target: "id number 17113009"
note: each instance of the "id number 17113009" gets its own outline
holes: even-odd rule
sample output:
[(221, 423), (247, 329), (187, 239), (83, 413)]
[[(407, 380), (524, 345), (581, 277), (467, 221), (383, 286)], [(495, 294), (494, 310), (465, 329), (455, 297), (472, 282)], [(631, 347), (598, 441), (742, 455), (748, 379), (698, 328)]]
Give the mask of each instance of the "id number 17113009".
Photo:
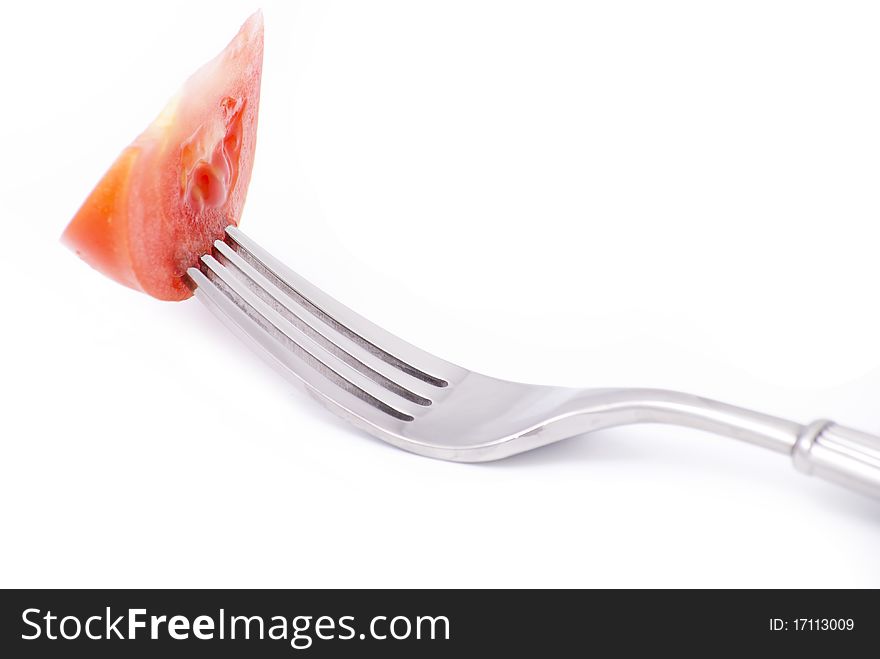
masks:
[(780, 618), (771, 618), (769, 622), (770, 631), (852, 631), (854, 628), (854, 620), (851, 618), (796, 618), (787, 620)]

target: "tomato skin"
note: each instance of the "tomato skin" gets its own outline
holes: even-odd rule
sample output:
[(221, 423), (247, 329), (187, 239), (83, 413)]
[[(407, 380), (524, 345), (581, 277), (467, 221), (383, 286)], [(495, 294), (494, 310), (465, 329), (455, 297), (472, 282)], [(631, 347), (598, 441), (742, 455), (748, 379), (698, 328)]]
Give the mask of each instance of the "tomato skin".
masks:
[(163, 300), (182, 300), (192, 295), (185, 277), (186, 269), (197, 264), (200, 256), (210, 251), (214, 241), (223, 237), (225, 227), (239, 222), (249, 183), (255, 150), (263, 51), (263, 16), (258, 12), (248, 19), (226, 49), (196, 72), (154, 121), (117, 159), (88, 197), (63, 233), (62, 240), (91, 266), (120, 283)]
[(81, 207), (62, 235), (62, 241), (80, 257), (101, 273), (131, 288), (141, 290), (132, 270), (127, 248), (128, 236), (124, 219), (125, 203), (131, 171), (138, 154), (137, 148), (128, 147), (120, 155)]

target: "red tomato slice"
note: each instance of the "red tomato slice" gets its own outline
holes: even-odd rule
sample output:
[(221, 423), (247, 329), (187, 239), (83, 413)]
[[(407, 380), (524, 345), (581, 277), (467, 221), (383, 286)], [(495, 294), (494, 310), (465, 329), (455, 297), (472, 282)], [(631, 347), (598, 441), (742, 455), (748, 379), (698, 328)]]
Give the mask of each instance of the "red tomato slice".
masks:
[(123, 151), (86, 200), (65, 231), (61, 239), (94, 268), (121, 283), (164, 300), (181, 300), (192, 295), (184, 280), (186, 269), (196, 264), (229, 224), (238, 224), (251, 175), (254, 156), (263, 56), (263, 19), (259, 11), (249, 18), (225, 50), (195, 73), (149, 127)]

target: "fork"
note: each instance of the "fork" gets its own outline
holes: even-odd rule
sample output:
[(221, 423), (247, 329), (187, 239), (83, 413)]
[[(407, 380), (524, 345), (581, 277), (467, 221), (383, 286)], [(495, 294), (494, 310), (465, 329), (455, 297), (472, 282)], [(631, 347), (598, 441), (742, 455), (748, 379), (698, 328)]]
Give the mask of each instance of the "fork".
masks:
[(228, 227), (222, 239), (187, 274), (194, 296), (291, 380), (336, 414), (379, 439), (422, 456), (462, 462), (493, 461), (570, 437), (616, 426), (643, 423), (671, 424), (703, 430), (741, 440), (791, 457), (795, 468), (873, 496), (880, 496), (880, 438), (823, 419), (804, 425), (690, 394), (658, 389), (583, 389), (525, 384), (493, 378), (447, 362), (398, 338), (349, 309), (283, 265), (233, 225)]

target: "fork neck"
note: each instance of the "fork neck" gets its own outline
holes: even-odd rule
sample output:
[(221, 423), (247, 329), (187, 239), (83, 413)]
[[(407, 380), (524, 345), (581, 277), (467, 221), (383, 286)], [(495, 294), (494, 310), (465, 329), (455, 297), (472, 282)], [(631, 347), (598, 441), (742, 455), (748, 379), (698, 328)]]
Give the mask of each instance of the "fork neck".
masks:
[(766, 448), (779, 453), (790, 454), (804, 429), (802, 425), (787, 420), (694, 395), (669, 390), (651, 389), (620, 389), (597, 392), (588, 390), (575, 396), (569, 403), (569, 410), (576, 414), (585, 414), (599, 421), (598, 426), (604, 428), (641, 423), (655, 423), (682, 426), (706, 431), (730, 437)]

